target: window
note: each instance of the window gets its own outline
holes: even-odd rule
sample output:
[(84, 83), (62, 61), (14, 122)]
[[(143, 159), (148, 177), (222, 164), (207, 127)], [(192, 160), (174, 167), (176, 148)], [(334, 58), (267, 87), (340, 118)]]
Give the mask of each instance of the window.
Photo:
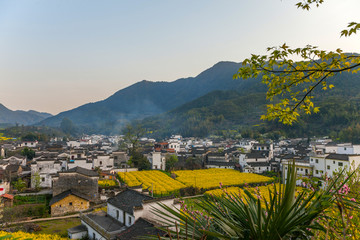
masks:
[(100, 161), (100, 165), (102, 165), (102, 161)]
[(330, 165), (327, 165), (327, 169), (330, 170)]
[(301, 168), (301, 171), (303, 171), (303, 168)]
[(333, 164), (335, 164), (335, 161), (333, 161)]
[(342, 162), (338, 162), (338, 166), (343, 166), (343, 163)]
[(72, 202), (69, 202), (69, 206), (72, 206)]
[(308, 169), (305, 169), (305, 174), (308, 174)]
[(344, 150), (347, 150), (346, 146), (345, 148), (344, 146)]
[(287, 170), (287, 167), (285, 167), (285, 170)]
[(313, 159), (311, 157), (310, 161), (313, 162)]
[(120, 211), (116, 210), (116, 219), (119, 219), (119, 212)]
[(130, 216), (128, 216), (128, 224), (131, 225), (131, 222), (132, 220)]
[(43, 169), (40, 167), (39, 170), (40, 171)]
[(297, 171), (299, 171), (299, 168), (296, 168)]
[(42, 178), (42, 182), (45, 182), (45, 178)]
[(315, 162), (318, 163), (318, 159), (315, 159)]
[(318, 172), (320, 171), (316, 170), (316, 174), (320, 173)]

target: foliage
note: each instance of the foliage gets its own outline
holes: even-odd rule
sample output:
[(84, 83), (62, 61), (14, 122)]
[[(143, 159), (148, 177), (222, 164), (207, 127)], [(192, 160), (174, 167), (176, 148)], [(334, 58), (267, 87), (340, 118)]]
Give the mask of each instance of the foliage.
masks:
[(161, 195), (161, 196), (173, 194), (179, 192), (179, 190), (186, 187), (185, 185), (173, 179), (164, 173), (160, 171), (156, 170), (151, 170), (149, 171), (135, 171), (123, 173), (124, 172), (119, 172), (118, 174), (124, 182), (126, 182), (128, 186), (132, 187), (133, 186), (137, 186), (142, 185), (143, 189), (153, 190), (154, 195)]
[(126, 142), (129, 146), (130, 144), (129, 151), (130, 155), (133, 155), (138, 149), (139, 145), (139, 141), (142, 136), (144, 136), (145, 132), (145, 128), (144, 130), (141, 125), (138, 124), (134, 126), (130, 124), (127, 124), (123, 130), (124, 138), (125, 144)]
[(114, 180), (109, 180), (105, 179), (103, 180), (98, 180), (98, 185), (101, 187), (111, 187), (118, 186), (118, 183)]
[(3, 222), (14, 222), (22, 220), (29, 217), (31, 218), (36, 217), (47, 217), (49, 216), (49, 212), (48, 207), (44, 204), (27, 204), (25, 205), (20, 205), (14, 206), (10, 208), (5, 208), (3, 214), (3, 218), (0, 220)]
[[(268, 55), (257, 55), (253, 54), (250, 58), (243, 60), (243, 66), (233, 78), (241, 78), (245, 79), (250, 78), (262, 77), (262, 83), (267, 86), (267, 91), (266, 98), (274, 103), (267, 104), (267, 113), (260, 118), (264, 120), (273, 120), (278, 119), (279, 122), (290, 125), (297, 120), (301, 113), (309, 114), (319, 112), (319, 107), (315, 106), (313, 99), (313, 93), (316, 88), (320, 87), (324, 90), (331, 89), (335, 86), (327, 82), (328, 78), (344, 72), (357, 73), (360, 69), (360, 56), (353, 54), (344, 54), (340, 48), (335, 51), (330, 51), (320, 50), (316, 47), (309, 45), (303, 48), (291, 48), (284, 43), (281, 47), (268, 47)], [(305, 0), (296, 4), (298, 8), (309, 10), (312, 3), (319, 6), (324, 0)], [(353, 22), (348, 25), (349, 29), (342, 30), (341, 36), (349, 36), (355, 33), (360, 28), (360, 24)], [(295, 62), (293, 57), (299, 57), (303, 60)]]
[(319, 221), (326, 221), (329, 217), (327, 210), (338, 205), (339, 201), (343, 201), (346, 208), (359, 209), (359, 205), (351, 201), (346, 201), (346, 195), (343, 190), (350, 178), (341, 181), (341, 177), (333, 178), (324, 189), (312, 190), (304, 189), (296, 195), (296, 170), (294, 164), (288, 174), (286, 184), (280, 187), (274, 186), (273, 190), (269, 189), (267, 198), (258, 193), (254, 196), (251, 192), (245, 189), (244, 194), (230, 193), (224, 192), (227, 197), (213, 195), (202, 201), (196, 204), (204, 211), (195, 211), (189, 210), (184, 204), (181, 209), (174, 210), (170, 207), (160, 204), (161, 208), (154, 208), (154, 212), (159, 216), (163, 218), (163, 230), (171, 236), (162, 239), (258, 239), (309, 239), (317, 236), (318, 231), (326, 234), (326, 228)]
[(3, 231), (0, 231), (0, 238), (3, 239), (8, 239), (27, 240), (35, 239), (38, 240), (64, 240), (68, 238), (63, 238), (58, 235), (54, 234), (39, 234), (31, 233), (19, 232), (15, 232), (11, 233)]
[(60, 129), (66, 134), (71, 135), (75, 135), (77, 131), (76, 127), (70, 119), (65, 117), (66, 118), (63, 118), (60, 124)]
[(242, 173), (238, 171), (230, 169), (217, 169), (213, 169), (191, 170), (185, 170), (173, 171), (178, 176), (176, 179), (186, 185), (186, 186), (207, 189), (217, 188), (220, 184), (224, 186), (238, 185), (242, 185), (246, 183), (250, 184), (257, 183), (261, 183), (270, 182), (273, 180), (267, 177), (251, 173)]
[(145, 156), (141, 153), (137, 151), (134, 151), (130, 157), (130, 160), (129, 160), (132, 165), (140, 170), (147, 170), (151, 169), (151, 165), (149, 161), (146, 156)]
[(26, 158), (30, 160), (34, 158), (35, 156), (35, 151), (33, 149), (26, 147), (21, 150), (21, 155), (28, 157)]
[(185, 166), (183, 166), (187, 169), (193, 170), (196, 169), (201, 169), (202, 167), (202, 162), (201, 158), (197, 157), (194, 157), (190, 156), (185, 159)]
[(31, 181), (33, 182), (35, 190), (38, 191), (40, 190), (40, 185), (41, 181), (39, 172), (37, 172), (31, 177)]
[(178, 158), (177, 155), (173, 154), (171, 155), (167, 155), (166, 158), (166, 169), (167, 171), (171, 171), (174, 167), (177, 162), (178, 162)]
[(18, 178), (16, 182), (13, 183), (14, 188), (18, 191), (21, 192), (22, 192), (26, 189), (26, 185), (25, 181), (24, 181), (20, 178)]

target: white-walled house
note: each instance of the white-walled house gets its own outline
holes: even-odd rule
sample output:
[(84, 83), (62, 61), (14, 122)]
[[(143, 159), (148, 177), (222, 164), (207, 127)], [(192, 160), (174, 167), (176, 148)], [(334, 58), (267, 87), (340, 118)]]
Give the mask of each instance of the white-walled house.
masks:
[(38, 141), (25, 141), (21, 143), (20, 146), (21, 147), (25, 147), (36, 148), (38, 144)]
[(109, 170), (114, 168), (114, 158), (108, 155), (99, 155), (94, 158), (93, 161), (93, 168), (99, 167), (100, 169), (105, 170)]
[(147, 157), (151, 164), (151, 168), (154, 169), (165, 170), (166, 166), (166, 158), (164, 154), (161, 153), (163, 152), (150, 152)]
[(174, 208), (176, 204), (175, 199), (171, 198), (163, 199), (155, 199), (149, 195), (143, 194), (135, 190), (126, 189), (107, 201), (107, 213), (100, 211), (80, 215), (81, 223), (86, 228), (78, 226), (68, 230), (69, 235), (69, 239), (80, 238), (87, 234), (89, 238), (93, 240), (108, 239), (115, 239), (118, 234), (125, 231), (135, 224), (136, 224), (137, 220), (144, 219), (159, 223), (162, 219), (154, 214), (151, 210), (155, 207), (158, 207), (159, 202), (168, 206)]
[[(313, 170), (314, 166), (311, 164), (310, 163), (308, 158), (304, 158), (306, 159), (299, 159), (295, 160), (295, 168), (296, 166), (297, 174), (298, 178), (309, 177), (311, 177), (313, 174)], [(287, 176), (288, 172), (294, 161), (294, 160), (288, 159), (283, 159), (281, 162), (282, 170), (282, 175), (283, 181), (284, 183), (287, 179)], [(300, 185), (302, 182), (301, 178), (296, 181), (297, 185)]]
[(314, 154), (310, 156), (310, 164), (312, 164), (314, 168), (313, 169), (313, 176), (318, 177), (320, 177), (325, 174), (330, 177), (333, 175), (333, 171), (339, 171), (339, 169), (343, 168), (354, 169), (359, 167), (360, 165), (360, 155), (348, 154), (343, 154), (329, 153), (331, 154), (320, 155), (316, 155)]
[(40, 187), (43, 188), (51, 188), (52, 186), (52, 176), (53, 176), (57, 173), (62, 170), (66, 170), (66, 166), (67, 165), (62, 162), (55, 159), (50, 158), (46, 158), (38, 157), (40, 158), (35, 158), (31, 164), (31, 187), (35, 189), (35, 181), (34, 176), (39, 173), (40, 179)]

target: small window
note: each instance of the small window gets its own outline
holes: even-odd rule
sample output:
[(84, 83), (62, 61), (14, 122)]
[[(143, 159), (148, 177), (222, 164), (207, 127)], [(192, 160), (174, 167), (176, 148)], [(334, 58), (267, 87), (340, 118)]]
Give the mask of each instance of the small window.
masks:
[(345, 148), (344, 146), (344, 150), (347, 150), (346, 146)]
[(335, 164), (335, 161), (333, 161), (333, 164)]
[(343, 163), (342, 162), (338, 162), (338, 166), (343, 166)]
[(308, 174), (308, 169), (305, 169), (305, 173)]
[(129, 225), (131, 225), (131, 221), (132, 221), (131, 217), (129, 215), (128, 220)]
[(330, 165), (327, 165), (327, 169), (330, 170)]
[(315, 162), (318, 163), (318, 159), (316, 159)]
[(72, 206), (72, 202), (69, 202), (69, 206)]
[(287, 170), (287, 167), (285, 167), (285, 170)]
[(301, 171), (303, 171), (303, 168), (301, 168)]
[(116, 210), (116, 219), (119, 219), (119, 212), (120, 211)]
[(299, 171), (299, 168), (296, 168), (297, 171)]
[(42, 178), (42, 182), (45, 182), (45, 178)]
[(319, 174), (319, 172), (320, 171), (316, 170), (316, 174)]
[(310, 161), (313, 162), (313, 159), (311, 157)]
[(100, 165), (102, 165), (102, 161), (100, 161)]

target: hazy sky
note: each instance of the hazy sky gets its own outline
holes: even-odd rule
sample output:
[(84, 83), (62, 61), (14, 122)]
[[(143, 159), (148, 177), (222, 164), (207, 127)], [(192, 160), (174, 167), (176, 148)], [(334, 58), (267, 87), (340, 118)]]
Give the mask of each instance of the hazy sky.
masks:
[(350, 21), (360, 21), (360, 0), (328, 0), (319, 8), (314, 8), (310, 11), (297, 10), (294, 5), (298, 0), (219, 0), (215, 1), (209, 0), (100, 0), (96, 1), (86, 0), (0, 0), (0, 102), (12, 110), (30, 110), (44, 111), (54, 114), (77, 107), (86, 103), (104, 99), (121, 89), (141, 80), (160, 81), (173, 81), (179, 78), (193, 76), (221, 61), (231, 61), (240, 62), (252, 53), (265, 55), (267, 46), (278, 46), (285, 42), (292, 47), (303, 47), (308, 44), (316, 45), (323, 49), (333, 50), (339, 47), (348, 52), (360, 52), (359, 35), (348, 38), (340, 38), (340, 32)]

